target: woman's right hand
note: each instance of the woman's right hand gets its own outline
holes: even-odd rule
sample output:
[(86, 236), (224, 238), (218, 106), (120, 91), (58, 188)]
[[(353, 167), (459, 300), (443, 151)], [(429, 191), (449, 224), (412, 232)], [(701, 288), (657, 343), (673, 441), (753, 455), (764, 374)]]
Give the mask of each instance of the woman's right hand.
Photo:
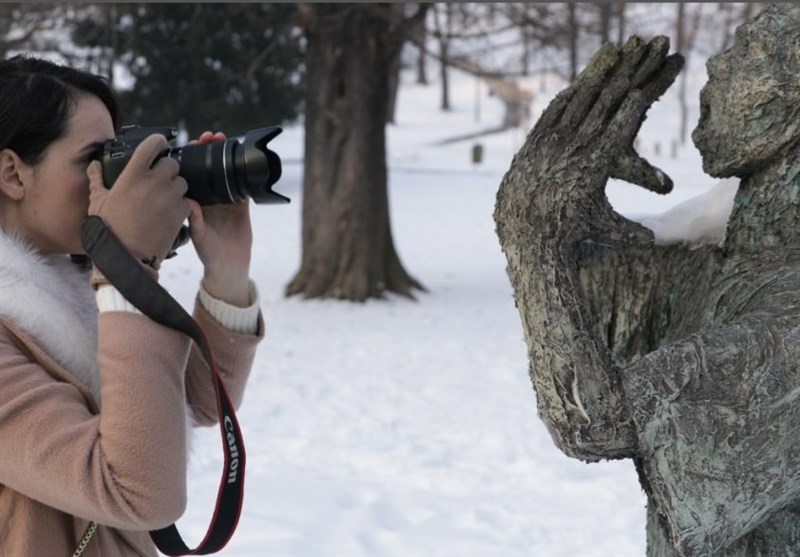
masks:
[(111, 188), (105, 189), (100, 162), (92, 162), (87, 169), (90, 185), (90, 199), (88, 214), (100, 216), (116, 236), (137, 259), (157, 269), (170, 250), (182, 224), (191, 212), (190, 204), (184, 196), (187, 190), (186, 181), (178, 175), (180, 165), (173, 158), (163, 157), (153, 164), (159, 153), (168, 148), (167, 139), (162, 135), (154, 134), (142, 141), (132, 155), (128, 163)]

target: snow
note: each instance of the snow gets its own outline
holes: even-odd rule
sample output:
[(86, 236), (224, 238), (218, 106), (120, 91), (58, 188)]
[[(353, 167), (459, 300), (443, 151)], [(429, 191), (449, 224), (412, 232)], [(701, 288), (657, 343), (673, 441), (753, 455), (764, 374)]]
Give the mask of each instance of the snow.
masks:
[(650, 228), (654, 233), (655, 243), (664, 245), (684, 243), (692, 247), (707, 244), (721, 244), (725, 237), (725, 231), (739, 182), (735, 177), (720, 181), (707, 191), (680, 203), (663, 213), (642, 215), (631, 214), (626, 216)]
[[(587, 465), (559, 453), (537, 415), (535, 397), (527, 371), (526, 347), (492, 218), (497, 188), (527, 130), (516, 130), (438, 147), (441, 140), (500, 123), (503, 109), (472, 77), (453, 71), (452, 112), (439, 112), (439, 86), (419, 86), (406, 74), (400, 93), (397, 124), (388, 128), (391, 222), (396, 247), (406, 268), (428, 288), (415, 302), (399, 297), (363, 303), (285, 298), (282, 291), (300, 265), (302, 126), (289, 127), (270, 144), (284, 159), (284, 174), (275, 189), (293, 199), (289, 206), (253, 206), (255, 246), (252, 276), (259, 286), (267, 334), (259, 350), (240, 417), (248, 455), (245, 503), (238, 530), (220, 556), (642, 556), (645, 551), (645, 501), (630, 460)], [(640, 134), (639, 151), (676, 181), (675, 192), (663, 197), (616, 181), (608, 186), (609, 199), (619, 211), (649, 224), (665, 242), (695, 239), (724, 222), (732, 188), (702, 175), (700, 160), (690, 141), (671, 150), (678, 126), (678, 96), (671, 91), (652, 110)], [(189, 508), (177, 526), (191, 547), (205, 534), (222, 470), (219, 431), (205, 428), (195, 433), (189, 472)], [(162, 269), (163, 282), (182, 304), (190, 305), (202, 269), (188, 246)], [(529, 84), (535, 92), (534, 119), (564, 84), (553, 78), (538, 77)], [(694, 103), (705, 75), (700, 61), (691, 73), (690, 98)], [(484, 161), (473, 165), (470, 151), (476, 142), (484, 147)], [(672, 217), (658, 216), (673, 207)], [(690, 125), (698, 121), (695, 105)]]

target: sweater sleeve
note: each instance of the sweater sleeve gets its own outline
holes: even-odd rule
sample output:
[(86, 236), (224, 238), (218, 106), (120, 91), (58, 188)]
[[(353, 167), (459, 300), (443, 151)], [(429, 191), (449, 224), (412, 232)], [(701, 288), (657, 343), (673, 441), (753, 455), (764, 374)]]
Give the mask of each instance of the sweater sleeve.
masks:
[[(240, 308), (213, 297), (201, 286), (195, 301), (194, 318), (206, 334), (216, 364), (228, 394), (236, 407), (240, 406), (255, 354), (255, 347), (264, 336), (258, 291), (254, 282), (250, 281), (250, 305), (245, 308)], [(214, 425), (218, 419), (213, 379), (209, 365), (196, 345), (192, 344), (186, 372), (186, 397), (196, 425)], [(123, 297), (113, 285), (105, 284), (98, 287), (96, 296), (99, 312), (128, 312), (141, 315), (140, 311)]]
[[(250, 305), (243, 308), (232, 305), (214, 297), (201, 285), (199, 292), (199, 299), (205, 309), (224, 327), (236, 333), (258, 334), (260, 303), (259, 293), (255, 284), (251, 279), (249, 283)], [(142, 314), (140, 310), (130, 302), (112, 284), (101, 284), (96, 291), (96, 299), (99, 311), (125, 311)]]
[(97, 357), (101, 379), (102, 409), (99, 413), (76, 386), (56, 378), (51, 371), (62, 369), (29, 338), (23, 342), (19, 332), (0, 325), (0, 484), (61, 511), (106, 525), (131, 530), (149, 530), (165, 527), (179, 518), (186, 505), (186, 432), (183, 371), (188, 357), (189, 342), (183, 335), (165, 328), (142, 315), (118, 311), (100, 313)]
[(250, 305), (243, 308), (232, 305), (212, 296), (201, 284), (199, 292), (199, 299), (205, 309), (224, 327), (236, 333), (257, 334), (259, 323), (260, 301), (258, 290), (254, 282), (249, 280), (249, 295)]
[[(242, 402), (245, 388), (254, 360), (257, 346), (264, 337), (264, 322), (256, 302), (243, 311), (251, 311), (255, 307), (255, 333), (237, 332), (225, 326), (223, 320), (214, 316), (198, 294), (195, 303), (194, 318), (203, 330), (208, 340), (212, 354), (226, 389), (234, 405), (238, 408)], [(213, 425), (218, 421), (215, 392), (210, 368), (197, 346), (192, 344), (186, 375), (186, 396), (196, 424), (201, 425)]]

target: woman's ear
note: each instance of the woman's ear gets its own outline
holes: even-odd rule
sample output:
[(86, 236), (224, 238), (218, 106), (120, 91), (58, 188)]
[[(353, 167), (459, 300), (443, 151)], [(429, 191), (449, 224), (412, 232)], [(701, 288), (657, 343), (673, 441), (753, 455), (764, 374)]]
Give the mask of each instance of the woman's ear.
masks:
[(21, 200), (24, 196), (24, 191), (25, 177), (29, 175), (30, 169), (30, 165), (21, 160), (17, 154), (10, 149), (3, 149), (0, 153), (0, 193), (13, 200)]

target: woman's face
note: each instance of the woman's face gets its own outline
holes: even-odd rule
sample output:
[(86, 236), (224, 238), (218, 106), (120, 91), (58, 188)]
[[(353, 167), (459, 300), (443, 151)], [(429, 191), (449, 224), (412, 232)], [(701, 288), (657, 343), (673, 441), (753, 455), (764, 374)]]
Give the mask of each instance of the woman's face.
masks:
[(776, 48), (775, 39), (755, 27), (754, 23), (743, 24), (737, 31), (734, 45), (726, 51), (709, 59), (707, 69), (709, 78), (700, 95), (701, 118), (691, 137), (703, 157), (704, 170), (711, 175), (720, 177), (749, 175), (770, 161), (797, 138), (798, 130), (792, 114), (799, 99), (793, 98), (786, 86), (785, 54)]
[(51, 144), (45, 152), (44, 158), (26, 173), (28, 180), (23, 186), (24, 196), (19, 200), (16, 231), (22, 233), (23, 237), (44, 253), (83, 253), (80, 237), (82, 223), (87, 214), (89, 202), (89, 182), (86, 172), (88, 164), (106, 140), (114, 137), (114, 128), (110, 114), (101, 100), (93, 95), (84, 94), (79, 97), (74, 110), (67, 123), (65, 135)]

